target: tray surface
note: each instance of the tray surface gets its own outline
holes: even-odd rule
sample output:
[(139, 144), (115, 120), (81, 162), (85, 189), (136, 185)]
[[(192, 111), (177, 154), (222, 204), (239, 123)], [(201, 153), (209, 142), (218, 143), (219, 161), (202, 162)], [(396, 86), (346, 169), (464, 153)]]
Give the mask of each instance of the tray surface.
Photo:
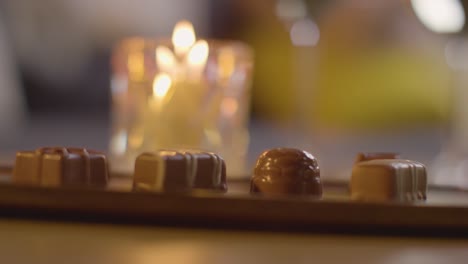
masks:
[(0, 215), (10, 217), (21, 217), (45, 219), (69, 219), (75, 221), (101, 221), (115, 223), (125, 223), (196, 226), (215, 228), (236, 228), (258, 230), (338, 232), (361, 233), (385, 233), (393, 235), (417, 234), (422, 235), (468, 236), (468, 192), (430, 188), (427, 202), (411, 203), (357, 203), (349, 200), (346, 184), (325, 183), (323, 199), (317, 199), (274, 197), (265, 197), (249, 195), (249, 181), (234, 181), (228, 183), (229, 191), (225, 194), (194, 193), (180, 194), (152, 193), (131, 192), (131, 179), (127, 177), (113, 177), (107, 190), (63, 188), (48, 188), (29, 186), (16, 186), (11, 184), (7, 169), (3, 171), (0, 186)]

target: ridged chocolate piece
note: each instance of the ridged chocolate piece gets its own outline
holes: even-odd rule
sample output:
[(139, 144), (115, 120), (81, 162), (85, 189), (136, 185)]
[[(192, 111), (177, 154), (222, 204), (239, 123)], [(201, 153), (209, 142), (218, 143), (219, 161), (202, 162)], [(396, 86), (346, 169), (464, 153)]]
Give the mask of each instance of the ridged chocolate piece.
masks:
[(17, 152), (16, 157), (15, 166), (13, 170), (13, 182), (16, 184), (35, 185), (51, 187), (65, 186), (88, 187), (86, 186), (105, 187), (108, 181), (108, 166), (106, 156), (102, 153), (81, 148), (47, 147), (38, 149), (34, 151), (23, 151)]
[(226, 175), (226, 168), (224, 160), (216, 154), (209, 152), (205, 152), (193, 150), (161, 150), (153, 153), (144, 153), (137, 157), (135, 164), (134, 180), (133, 187), (134, 191), (154, 191), (177, 192), (188, 192), (194, 190), (200, 190), (220, 192), (227, 192)]
[(258, 159), (254, 170), (254, 174), (251, 180), (251, 193), (257, 193), (277, 195), (294, 195), (315, 196), (320, 197), (322, 194), (322, 186), (320, 178), (320, 170), (316, 159), (308, 152), (296, 149), (288, 148), (277, 148), (263, 152)]
[(421, 163), (409, 160), (395, 159), (376, 159), (357, 163), (353, 167), (350, 185), (351, 197), (353, 200), (370, 201), (413, 201), (426, 199), (427, 179), (425, 166)]
[(368, 153), (358, 153), (355, 160), (355, 163), (365, 161), (379, 159), (398, 159), (400, 158), (398, 153), (386, 152), (372, 152)]

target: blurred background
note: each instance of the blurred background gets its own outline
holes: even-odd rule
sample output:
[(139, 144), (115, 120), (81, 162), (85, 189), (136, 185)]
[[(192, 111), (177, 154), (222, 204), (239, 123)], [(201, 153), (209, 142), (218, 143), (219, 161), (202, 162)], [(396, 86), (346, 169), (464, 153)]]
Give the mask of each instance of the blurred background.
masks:
[(255, 53), (255, 70), (252, 91), (251, 136), (249, 158), (251, 164), (263, 149), (280, 146), (300, 147), (316, 155), (327, 177), (347, 177), (356, 153), (363, 151), (401, 152), (402, 156), (432, 165), (441, 163), (447, 155), (467, 155), (464, 136), (468, 131), (468, 112), (464, 106), (468, 100), (463, 91), (468, 50), (463, 32), (465, 27), (465, 2), (456, 0), (402, 0), (398, 1), (376, 0), (255, 0), (171, 0), (96, 0), (2, 0), (0, 4), (0, 150), (7, 156), (19, 149), (30, 149), (46, 145), (77, 145), (107, 150), (110, 130), (110, 57), (115, 43), (126, 36), (169, 37), (175, 23), (182, 19), (190, 20), (201, 37), (225, 39), (239, 39), (251, 45)]

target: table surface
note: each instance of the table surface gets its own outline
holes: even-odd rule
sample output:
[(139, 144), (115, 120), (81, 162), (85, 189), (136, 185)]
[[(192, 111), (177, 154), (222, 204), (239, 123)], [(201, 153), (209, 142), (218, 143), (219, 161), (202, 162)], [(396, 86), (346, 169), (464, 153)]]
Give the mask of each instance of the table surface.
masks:
[(257, 263), (311, 263), (315, 260), (321, 263), (343, 263), (351, 260), (355, 263), (422, 263), (426, 264), (437, 263), (465, 263), (468, 256), (468, 240), (453, 240), (426, 238), (372, 237), (277, 233), (188, 229), (100, 224), (91, 224), (60, 222), (26, 221), (20, 220), (0, 219), (0, 255), (3, 263), (114, 263)]
[[(310, 263), (316, 260), (322, 263), (343, 263), (352, 259), (354, 263), (422, 263), (426, 264), (437, 263), (464, 263), (468, 257), (468, 239), (425, 237), (415, 237), (344, 235), (325, 233), (298, 233), (255, 231), (170, 227), (141, 225), (117, 224), (118, 218), (114, 221), (107, 219), (105, 223), (91, 223), (67, 221), (33, 220), (0, 217), (0, 263), (48, 263), (113, 263), (191, 263)], [(452, 202), (454, 196), (447, 197)]]

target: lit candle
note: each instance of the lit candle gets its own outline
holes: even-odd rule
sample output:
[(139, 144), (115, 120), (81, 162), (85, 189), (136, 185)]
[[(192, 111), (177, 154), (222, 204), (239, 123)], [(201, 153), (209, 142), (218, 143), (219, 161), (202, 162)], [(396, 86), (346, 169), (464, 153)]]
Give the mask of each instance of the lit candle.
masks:
[(175, 70), (177, 67), (177, 62), (172, 51), (167, 47), (163, 46), (158, 46), (156, 49), (156, 62), (161, 72), (164, 72), (169, 74), (174, 75), (176, 74)]
[[(219, 153), (228, 159), (233, 168), (239, 171), (243, 170), (243, 159), (248, 138), (245, 127), (246, 113), (252, 58), (249, 48), (241, 43), (212, 40), (208, 41), (197, 37), (193, 25), (187, 21), (181, 21), (175, 25), (170, 44), (167, 40), (157, 39), (131, 38), (120, 43), (113, 56), (113, 110), (114, 114), (112, 144), (113, 163), (131, 169), (136, 155), (144, 151), (173, 148), (200, 148)], [(125, 94), (117, 92), (117, 80), (121, 77), (126, 79)]]
[(201, 77), (203, 71), (209, 54), (209, 48), (208, 43), (204, 40), (199, 40), (192, 46), (188, 54), (187, 59), (187, 65), (189, 72), (191, 80), (199, 81)]
[(209, 46), (206, 40), (197, 40), (192, 24), (187, 21), (181, 21), (175, 26), (172, 38), (173, 50), (166, 46), (160, 45), (156, 47), (156, 62), (160, 73), (155, 76), (153, 83), (153, 91), (152, 96), (149, 101), (150, 107), (150, 111), (155, 112), (148, 115), (152, 120), (147, 121), (154, 124), (157, 119), (159, 124), (163, 119), (166, 127), (164, 130), (158, 128), (158, 126), (153, 124), (147, 126), (154, 131), (159, 142), (166, 144), (181, 142), (187, 144), (200, 145), (202, 140), (204, 117), (200, 107), (206, 88), (202, 77), (209, 54)]
[(156, 62), (160, 71), (170, 74), (173, 79), (184, 79), (188, 78), (194, 81), (200, 81), (201, 76), (206, 64), (209, 53), (209, 46), (206, 40), (196, 40), (195, 32), (191, 23), (187, 21), (182, 21), (176, 24), (172, 37), (172, 42), (174, 49), (174, 51), (165, 46), (158, 46), (156, 49)]
[(196, 40), (195, 32), (193, 26), (190, 22), (184, 20), (177, 23), (174, 29), (172, 37), (172, 43), (173, 43), (176, 55), (180, 57), (185, 56), (189, 49), (192, 47)]
[(151, 99), (153, 104), (153, 105), (158, 112), (161, 111), (164, 101), (164, 100), (168, 98), (166, 96), (171, 87), (172, 83), (172, 79), (171, 78), (168, 74), (164, 73), (161, 73), (157, 74), (153, 82), (152, 92), (153, 92)]

